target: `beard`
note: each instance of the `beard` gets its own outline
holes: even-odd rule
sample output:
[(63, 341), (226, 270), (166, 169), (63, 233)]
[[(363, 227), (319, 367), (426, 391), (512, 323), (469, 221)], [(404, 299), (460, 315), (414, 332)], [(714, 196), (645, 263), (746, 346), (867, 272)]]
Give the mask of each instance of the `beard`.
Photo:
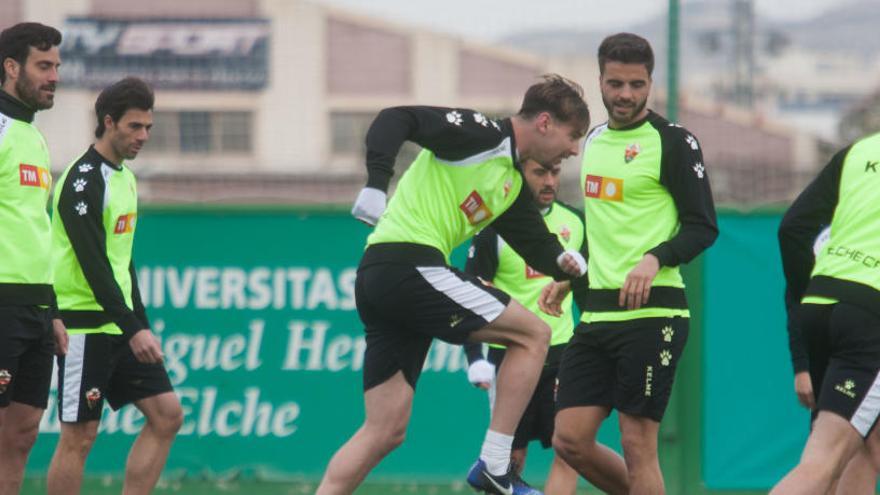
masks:
[[(557, 191), (548, 189), (539, 191), (535, 196), (535, 201), (539, 208), (548, 208), (554, 203), (556, 199)], [(541, 198), (542, 194), (551, 194), (552, 196), (550, 200), (546, 201)]]
[(609, 120), (613, 120), (617, 124), (624, 126), (632, 123), (639, 114), (643, 111), (647, 104), (647, 98), (641, 101), (636, 101), (632, 107), (629, 107), (627, 115), (621, 116), (614, 115), (614, 102), (608, 99), (603, 94), (602, 98), (603, 102), (609, 116)]
[(35, 111), (48, 109), (52, 107), (54, 103), (54, 95), (46, 96), (41, 95), (41, 90), (55, 90), (55, 84), (49, 84), (39, 87), (29, 78), (26, 71), (22, 69), (19, 79), (16, 81), (15, 88), (21, 101)]

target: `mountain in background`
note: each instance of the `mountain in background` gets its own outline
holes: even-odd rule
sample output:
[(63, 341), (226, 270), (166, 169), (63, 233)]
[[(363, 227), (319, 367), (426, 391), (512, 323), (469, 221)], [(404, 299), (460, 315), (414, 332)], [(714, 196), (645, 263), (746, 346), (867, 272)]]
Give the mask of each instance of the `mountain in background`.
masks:
[[(880, 22), (880, 7), (877, 0), (856, 0), (807, 20), (788, 22), (770, 21), (763, 19), (756, 12), (755, 31), (756, 49), (772, 52), (789, 46), (814, 51), (835, 51), (875, 58), (880, 52), (880, 37), (877, 33)], [(501, 43), (516, 48), (544, 54), (564, 55), (585, 54), (595, 55), (598, 45), (605, 36), (624, 30), (641, 34), (653, 43), (659, 63), (665, 52), (666, 16), (658, 16), (632, 25), (610, 27), (606, 30), (546, 30), (523, 32), (504, 38)], [(723, 50), (731, 31), (731, 9), (724, 3), (705, 1), (687, 2), (681, 9), (681, 33), (682, 61), (694, 56), (709, 55)]]
[(860, 0), (848, 3), (836, 9), (830, 10), (814, 18), (798, 22), (776, 24), (776, 27), (789, 34), (792, 45), (818, 51), (837, 51), (849, 53), (857, 53), (867, 57), (873, 57), (880, 54), (880, 36), (877, 31), (880, 26), (880, 4), (875, 0)]

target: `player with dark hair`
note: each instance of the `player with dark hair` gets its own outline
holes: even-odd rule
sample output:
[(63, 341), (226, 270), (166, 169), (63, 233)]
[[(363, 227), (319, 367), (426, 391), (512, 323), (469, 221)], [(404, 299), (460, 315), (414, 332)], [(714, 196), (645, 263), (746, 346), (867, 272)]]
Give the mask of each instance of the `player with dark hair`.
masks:
[(145, 415), (146, 421), (129, 454), (125, 469), (124, 494), (148, 494), (156, 485), (183, 417), (181, 406), (162, 363), (163, 357), (159, 342), (153, 334), (140, 296), (132, 250), (137, 221), (137, 195), (136, 178), (125, 162), (134, 159), (148, 140), (153, 121), (152, 112), (154, 97), (152, 89), (140, 79), (126, 78), (104, 89), (95, 103), (97, 126), (95, 143), (63, 173), (55, 192), (53, 255), (57, 269), (56, 288), (60, 313), (70, 335), (69, 353), (58, 359), (60, 437), (48, 472), (48, 494), (79, 494), (86, 459), (96, 438), (105, 398), (114, 410), (131, 403)]
[[(540, 318), (551, 328), (550, 346), (539, 381), (514, 436), (511, 459), (519, 475), (525, 466), (529, 442), (536, 439), (545, 449), (551, 447), (556, 407), (556, 382), (561, 356), (573, 333), (574, 323), (572, 294), (562, 303), (564, 317), (554, 317), (539, 311), (538, 299), (549, 278), (531, 267), (490, 226), (481, 231), (473, 238), (465, 268), (465, 272), (507, 293)], [(578, 250), (587, 258), (583, 213), (557, 199), (561, 169), (559, 165), (547, 168), (534, 161), (528, 161), (523, 166), (523, 175), (547, 227), (565, 248)], [(490, 344), (486, 358), (482, 352), (482, 344), (470, 343), (464, 346), (469, 364), (467, 376), (471, 384), (489, 390), (490, 409), (494, 401), (494, 372), (504, 359), (505, 348)], [(554, 495), (575, 494), (579, 475), (558, 456), (554, 457), (545, 485), (546, 492)], [(586, 291), (586, 278), (582, 277), (576, 281), (573, 292), (577, 293), (578, 306), (583, 308)]]
[(0, 219), (0, 357), (0, 495), (18, 494), (27, 459), (37, 437), (40, 418), (48, 404), (53, 352), (66, 353), (67, 335), (55, 309), (51, 255), (51, 228), (47, 208), (51, 184), (50, 159), (44, 138), (32, 123), (36, 112), (53, 106), (60, 62), (59, 47), (62, 35), (54, 28), (36, 23), (20, 23), (0, 32), (0, 83)]
[[(557, 453), (597, 487), (611, 494), (663, 493), (665, 489), (657, 452), (658, 431), (671, 393), (677, 362), (682, 354), (689, 331), (689, 311), (679, 266), (693, 259), (712, 244), (718, 235), (713, 201), (699, 143), (690, 132), (647, 108), (654, 54), (646, 39), (627, 32), (607, 37), (599, 47), (600, 88), (609, 121), (591, 131), (586, 140), (581, 177), (583, 187), (589, 257), (589, 289), (580, 322), (560, 364), (556, 422), (553, 442)], [(597, 430), (613, 408), (618, 412), (623, 458), (596, 440)], [(558, 314), (560, 298), (568, 292), (567, 282), (548, 286), (541, 305), (553, 314)]]

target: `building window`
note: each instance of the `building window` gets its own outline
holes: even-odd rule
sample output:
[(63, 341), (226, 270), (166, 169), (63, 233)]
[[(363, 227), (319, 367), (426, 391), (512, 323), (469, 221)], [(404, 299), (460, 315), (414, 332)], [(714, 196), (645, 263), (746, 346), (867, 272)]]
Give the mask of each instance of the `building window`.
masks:
[(252, 140), (253, 118), (251, 111), (190, 111), (160, 111), (154, 113), (154, 124), (151, 134), (150, 149), (161, 153), (204, 154), (228, 152), (247, 153), (252, 151)]
[[(378, 112), (331, 112), (330, 119), (331, 145), (333, 154), (337, 156), (356, 156), (361, 157), (365, 152), (365, 136)], [(402, 172), (422, 149), (417, 145), (407, 140), (401, 148), (397, 156), (395, 168), (397, 172)]]
[(332, 148), (333, 154), (361, 153), (364, 149), (364, 140), (368, 129), (377, 113), (333, 112), (330, 117)]

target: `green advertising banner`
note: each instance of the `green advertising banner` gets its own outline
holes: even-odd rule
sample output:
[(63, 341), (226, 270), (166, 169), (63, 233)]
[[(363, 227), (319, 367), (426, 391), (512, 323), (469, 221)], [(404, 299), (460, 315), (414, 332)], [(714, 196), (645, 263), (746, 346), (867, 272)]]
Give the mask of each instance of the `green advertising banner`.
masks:
[(808, 433), (809, 412), (798, 405), (793, 388), (793, 374), (788, 346), (783, 298), (784, 282), (776, 233), (780, 219), (778, 214), (719, 215), (720, 237), (707, 253), (705, 265), (705, 325), (703, 359), (704, 376), (703, 387), (703, 478), (707, 487), (714, 489), (769, 489), (796, 464)]
[[(236, 471), (274, 479), (319, 477), (333, 453), (363, 422), (361, 374), (365, 342), (353, 299), (356, 269), (369, 229), (345, 213), (278, 210), (150, 210), (139, 215), (135, 253), (141, 292), (155, 332), (161, 337), (167, 369), (185, 410), (184, 424), (172, 450), (165, 473), (217, 475)], [(488, 421), (486, 393), (471, 386), (466, 379), (466, 361), (460, 347), (437, 342), (429, 354), (419, 386), (407, 442), (374, 469), (374, 479), (450, 480), (463, 477), (479, 450)], [(132, 406), (113, 414), (106, 408), (100, 434), (87, 464), (87, 474), (121, 475), (128, 450), (144, 419)], [(30, 476), (40, 476), (46, 471), (59, 431), (54, 393), (28, 466)], [(534, 447), (526, 474), (539, 481), (546, 472), (550, 456)], [(615, 424), (602, 437), (615, 444)]]

